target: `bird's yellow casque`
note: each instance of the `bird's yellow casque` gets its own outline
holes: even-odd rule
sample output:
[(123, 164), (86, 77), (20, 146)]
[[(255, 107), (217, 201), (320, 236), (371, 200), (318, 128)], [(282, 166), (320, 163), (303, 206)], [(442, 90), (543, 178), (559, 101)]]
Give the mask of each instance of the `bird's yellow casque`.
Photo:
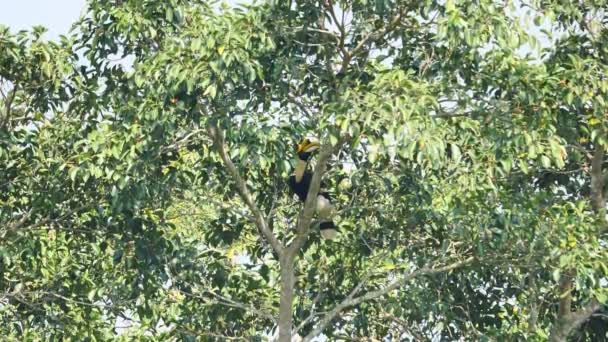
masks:
[(310, 153), (315, 151), (319, 149), (320, 147), (320, 143), (316, 138), (312, 137), (303, 138), (301, 142), (297, 144), (297, 153), (300, 154), (304, 152), (306, 152)]
[[(315, 137), (307, 137), (297, 144), (296, 151), (299, 159), (296, 165), (294, 173), (289, 179), (289, 185), (293, 192), (297, 195), (301, 202), (305, 202), (312, 178), (312, 172), (306, 170), (309, 161), (313, 153), (317, 151), (320, 147), (320, 142)], [(321, 189), (317, 197), (316, 210), (321, 220), (320, 227), (320, 231), (323, 238), (328, 239), (334, 239), (337, 234), (337, 229), (330, 217), (333, 215), (333, 207), (328, 193)]]

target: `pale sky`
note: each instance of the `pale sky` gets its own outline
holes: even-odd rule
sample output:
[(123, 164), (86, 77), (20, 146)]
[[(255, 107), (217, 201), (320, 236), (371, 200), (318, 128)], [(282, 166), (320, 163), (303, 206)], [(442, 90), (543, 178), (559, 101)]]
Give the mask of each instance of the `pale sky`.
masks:
[(85, 4), (85, 0), (0, 0), (0, 24), (9, 27), (12, 33), (22, 29), (28, 29), (35, 25), (40, 25), (46, 27), (48, 31), (45, 37), (49, 39), (55, 39), (62, 34), (67, 34), (71, 26), (80, 16)]

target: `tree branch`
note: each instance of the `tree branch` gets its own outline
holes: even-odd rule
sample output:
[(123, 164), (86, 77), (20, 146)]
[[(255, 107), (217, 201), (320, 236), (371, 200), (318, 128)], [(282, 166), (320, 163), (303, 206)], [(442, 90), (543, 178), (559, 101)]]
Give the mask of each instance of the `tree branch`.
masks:
[(245, 182), (239, 173), (236, 167), (230, 158), (226, 150), (224, 137), (221, 129), (214, 127), (210, 127), (207, 132), (213, 140), (215, 147), (228, 171), (235, 182), (238, 194), (248, 207), (253, 214), (255, 223), (262, 234), (270, 244), (275, 252), (281, 257), (284, 251), (284, 248), (270, 229), (262, 212), (255, 203), (247, 187)]
[(223, 296), (211, 291), (206, 291), (212, 296), (216, 298), (214, 299), (200, 295), (195, 294), (181, 290), (178, 291), (188, 297), (200, 299), (210, 304), (221, 305), (241, 309), (247, 312), (253, 313), (259, 316), (270, 320), (276, 323), (275, 317), (269, 313), (261, 310), (253, 305), (249, 305), (244, 303), (238, 302), (231, 299)]
[(404, 9), (399, 9), (399, 12), (391, 19), (386, 27), (380, 32), (374, 31), (370, 32), (365, 36), (362, 39), (352, 50), (346, 52), (342, 62), (341, 72), (344, 72), (352, 58), (360, 52), (367, 43), (374, 40), (379, 39), (383, 37), (394, 30), (398, 27), (402, 17), (404, 13)]
[(596, 142), (595, 145), (595, 149), (591, 163), (591, 203), (594, 210), (599, 217), (604, 226), (606, 226), (606, 220), (605, 216), (606, 212), (605, 205), (606, 207), (606, 201), (603, 194), (604, 184), (604, 180), (602, 170), (602, 165), (604, 158), (604, 154), (605, 154), (603, 146)]
[(530, 272), (528, 281), (528, 285), (531, 290), (532, 294), (530, 300), (530, 312), (528, 320), (528, 326), (527, 331), (532, 334), (536, 332), (537, 328), (537, 324), (539, 311), (537, 300), (537, 287), (535, 277), (535, 272)]
[(161, 147), (160, 151), (161, 153), (170, 151), (177, 150), (183, 146), (185, 144), (189, 143), (191, 138), (202, 133), (205, 130), (201, 129), (195, 129), (177, 140), (168, 145)]
[(324, 293), (322, 289), (323, 289), (325, 284), (322, 285), (324, 286), (320, 286), (317, 294), (313, 300), (310, 307), (310, 314), (296, 327), (295, 331), (297, 332), (299, 331), (306, 326), (309, 322), (313, 320), (316, 316), (317, 305), (323, 296)]
[(464, 266), (470, 264), (474, 261), (474, 257), (470, 257), (465, 260), (453, 263), (445, 266), (433, 268), (424, 267), (418, 270), (414, 271), (391, 283), (383, 289), (372, 291), (358, 297), (350, 296), (361, 287), (358, 286), (353, 290), (349, 296), (337, 305), (321, 319), (317, 326), (305, 337), (303, 341), (311, 341), (314, 337), (318, 336), (333, 319), (345, 309), (349, 307), (355, 306), (366, 301), (380, 297), (400, 287), (405, 283), (415, 278), (450, 271)]
[(570, 334), (570, 332), (576, 329), (582, 324), (596, 311), (600, 309), (601, 305), (596, 299), (592, 299), (589, 303), (579, 310), (571, 313), (559, 319), (551, 330), (549, 341), (554, 342), (564, 342)]
[(559, 296), (558, 315), (558, 319), (565, 317), (570, 314), (571, 308), (572, 298), (571, 294), (572, 288), (572, 281), (573, 277), (571, 272), (566, 272), (560, 276), (559, 283)]
[(345, 59), (349, 54), (345, 47), (346, 32), (345, 30), (344, 23), (339, 21), (338, 20), (334, 9), (334, 5), (332, 1), (328, 0), (325, 4), (325, 6), (339, 31), (340, 35), (338, 41), (340, 53), (341, 51)]
[[(600, 304), (593, 298), (587, 305), (575, 312), (571, 312), (572, 293), (572, 286), (575, 270), (567, 270), (559, 279), (560, 298), (559, 300), (558, 317), (551, 331), (550, 338), (550, 342), (557, 342), (566, 341), (571, 332), (576, 329), (592, 315), (596, 311), (600, 308)], [(591, 163), (591, 189), (590, 198), (592, 206), (595, 212), (599, 217), (602, 223), (602, 229), (606, 229), (605, 207), (606, 203), (603, 193), (604, 181), (602, 174), (602, 165), (605, 153), (603, 146), (596, 142), (594, 152)]]
[(5, 111), (4, 116), (0, 122), (0, 128), (3, 128), (7, 126), (10, 121), (10, 117), (12, 106), (13, 101), (19, 88), (19, 85), (20, 84), (16, 83), (13, 88), (5, 99)]
[(24, 226), (26, 221), (31, 217), (33, 213), (33, 209), (31, 209), (20, 219), (18, 221), (8, 225), (5, 229), (0, 229), (0, 231), (4, 231), (4, 232), (16, 230), (32, 230), (47, 224), (57, 222), (71, 215), (81, 211), (93, 207), (89, 204), (85, 204), (73, 209), (68, 210), (67, 212), (60, 216), (56, 218), (52, 218), (49, 216), (46, 217), (39, 222)]

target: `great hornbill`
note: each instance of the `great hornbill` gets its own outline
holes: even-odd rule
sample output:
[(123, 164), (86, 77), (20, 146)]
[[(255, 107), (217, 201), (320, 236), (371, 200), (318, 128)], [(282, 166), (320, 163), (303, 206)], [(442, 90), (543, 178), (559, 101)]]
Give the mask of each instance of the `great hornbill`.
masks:
[[(312, 154), (320, 148), (320, 143), (314, 138), (304, 138), (301, 142), (297, 144), (297, 151), (298, 159), (294, 173), (289, 179), (289, 185), (291, 189), (298, 197), (300, 201), (305, 202), (310, 186), (312, 179), (313, 173), (307, 170), (307, 166)], [(326, 239), (334, 239), (337, 234), (337, 229), (332, 220), (333, 208), (329, 195), (325, 190), (321, 189), (317, 195), (316, 210), (321, 221), (319, 226), (322, 237)]]

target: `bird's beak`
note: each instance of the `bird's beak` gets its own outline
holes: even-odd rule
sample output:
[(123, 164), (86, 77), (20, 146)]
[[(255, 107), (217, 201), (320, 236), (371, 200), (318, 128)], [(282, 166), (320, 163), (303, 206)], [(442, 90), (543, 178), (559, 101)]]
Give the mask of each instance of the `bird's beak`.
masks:
[(315, 141), (310, 141), (307, 143), (304, 142), (297, 144), (297, 153), (306, 152), (306, 151), (310, 152), (320, 147), (320, 143)]

